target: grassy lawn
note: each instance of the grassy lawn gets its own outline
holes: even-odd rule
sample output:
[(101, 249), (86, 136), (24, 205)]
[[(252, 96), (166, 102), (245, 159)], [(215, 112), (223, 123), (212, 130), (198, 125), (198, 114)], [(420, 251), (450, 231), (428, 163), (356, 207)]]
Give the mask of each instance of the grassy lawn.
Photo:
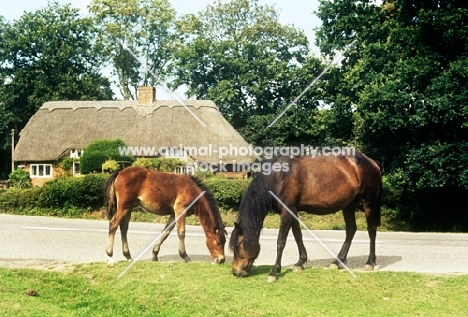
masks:
[(429, 316), (462, 316), (466, 314), (466, 304), (468, 300), (468, 275), (454, 276), (385, 272), (358, 273), (355, 280), (348, 272), (318, 268), (309, 268), (301, 273), (294, 273), (285, 268), (277, 283), (267, 285), (266, 278), (271, 266), (255, 266), (248, 278), (234, 278), (229, 263), (219, 266), (206, 263), (155, 263), (143, 261), (135, 264), (120, 280), (116, 278), (129, 264), (120, 261), (112, 270), (101, 263), (74, 266), (65, 271), (20, 269), (0, 269), (0, 300), (1, 304), (0, 316), (215, 316)]

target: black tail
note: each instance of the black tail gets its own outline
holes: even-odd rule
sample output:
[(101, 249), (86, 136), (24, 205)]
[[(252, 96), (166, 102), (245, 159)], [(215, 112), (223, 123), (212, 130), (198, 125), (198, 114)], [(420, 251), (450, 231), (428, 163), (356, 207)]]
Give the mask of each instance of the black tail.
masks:
[(119, 173), (119, 171), (112, 173), (107, 180), (104, 186), (104, 204), (106, 208), (106, 211), (107, 217), (110, 221), (116, 212), (116, 197), (114, 187), (114, 182)]

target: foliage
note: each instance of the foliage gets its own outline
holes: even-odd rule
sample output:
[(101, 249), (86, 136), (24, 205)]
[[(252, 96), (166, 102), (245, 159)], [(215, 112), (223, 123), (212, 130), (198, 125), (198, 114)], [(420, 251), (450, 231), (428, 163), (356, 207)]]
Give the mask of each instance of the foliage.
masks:
[(42, 207), (51, 208), (77, 207), (88, 208), (94, 208), (101, 207), (103, 202), (103, 187), (108, 175), (106, 174), (91, 174), (83, 177), (62, 177), (49, 181), (44, 184), (41, 196)]
[(219, 206), (224, 209), (233, 209), (238, 210), (240, 203), (245, 192), (251, 180), (245, 179), (224, 179), (216, 177), (212, 177), (207, 179), (204, 181), (208, 188), (212, 191), (214, 196), (218, 202)]
[[(339, 99), (342, 107), (354, 112), (354, 127), (352, 133), (359, 148), (381, 162), (391, 186), (403, 195), (398, 208), (402, 216), (416, 226), (430, 222), (434, 224), (450, 220), (455, 227), (466, 219), (466, 212), (458, 207), (465, 202), (463, 191), (467, 191), (468, 150), (468, 48), (465, 44), (468, 40), (468, 9), (463, 1), (436, 2), (429, 0), (415, 2), (410, 0), (384, 1), (380, 7), (373, 2), (365, 0), (359, 1), (346, 0), (337, 2), (321, 1), (318, 15), (324, 23), (318, 34), (318, 44), (323, 52), (330, 54), (335, 50), (342, 49), (353, 40), (357, 40), (355, 47), (350, 50), (348, 58), (342, 65), (342, 80), (337, 87), (343, 97)], [(446, 204), (434, 204), (435, 197)], [(441, 208), (450, 216), (440, 216)]]
[(124, 142), (118, 138), (114, 140), (96, 140), (90, 143), (86, 149), (80, 159), (80, 170), (82, 174), (86, 174), (94, 172), (102, 172), (102, 165), (108, 160), (112, 159), (118, 162), (129, 162), (130, 165), (134, 160), (133, 156), (126, 155), (121, 155), (118, 148), (122, 148), (126, 146)]
[(12, 188), (5, 190), (0, 190), (0, 208), (1, 212), (22, 214), (23, 210), (34, 210), (34, 209), (42, 206), (41, 195), (42, 191), (42, 187), (33, 187), (29, 188)]
[(178, 22), (178, 30), (183, 36), (183, 41), (175, 53), (175, 60), (172, 66), (174, 77), (173, 87), (186, 85), (188, 89), (187, 94), (196, 98), (213, 100), (218, 106), (221, 112), (235, 128), (243, 126), (249, 115), (264, 115), (274, 113), (297, 95), (303, 87), (299, 81), (290, 79), (296, 77), (296, 70), (305, 63), (308, 52), (308, 42), (304, 33), (291, 26), (281, 25), (278, 19), (278, 13), (273, 7), (259, 5), (257, 0), (233, 0), (225, 3), (219, 0), (197, 15), (185, 15)]
[[(325, 316), (345, 315), (350, 316), (366, 316), (370, 315), (385, 316), (463, 316), (466, 306), (468, 275), (449, 276), (400, 272), (376, 272), (370, 273), (356, 272), (357, 279), (352, 278), (349, 274), (320, 268), (307, 268), (300, 274), (294, 273), (288, 268), (284, 268), (277, 284), (265, 284), (265, 278), (271, 266), (254, 266), (248, 278), (237, 278), (232, 275), (230, 265), (212, 265), (207, 262), (182, 263), (141, 261), (117, 282), (115, 277), (127, 267), (128, 263), (122, 261), (117, 264), (115, 269), (109, 269), (103, 262), (67, 267), (65, 272), (49, 269), (45, 270), (29, 269), (0, 269), (2, 284), (1, 300), (4, 304), (3, 311), (5, 316), (88, 316), (92, 314), (98, 316), (189, 316), (200, 317), (223, 316), (285, 316), (308, 316), (312, 315)], [(28, 296), (28, 290), (36, 290), (38, 296)]]
[(11, 174), (10, 172), (9, 178), (11, 182), (11, 186), (17, 188), (28, 188), (32, 186), (31, 184), (31, 180), (28, 172), (24, 170), (21, 168), (16, 168)]
[(184, 166), (187, 164), (180, 159), (172, 158), (167, 158), (161, 157), (159, 158), (140, 158), (136, 159), (132, 166), (137, 166), (156, 170), (162, 172), (174, 172), (176, 167), (180, 166)]
[(49, 2), (48, 6), (33, 12), (26, 12), (17, 20), (10, 22), (0, 19), (0, 84), (0, 141), (1, 146), (0, 167), (11, 160), (10, 150), (11, 144), (10, 130), (15, 129), (16, 140), (19, 132), (44, 102), (58, 100), (74, 100), (111, 99), (112, 95), (109, 81), (100, 74), (102, 64), (100, 56), (100, 49), (94, 41), (96, 30), (90, 18), (80, 16), (77, 9), (73, 8), (69, 5), (60, 5), (56, 2)]
[(114, 75), (118, 78), (118, 86), (124, 99), (135, 99), (136, 92), (139, 85), (148, 86), (154, 86), (159, 85), (166, 75), (166, 67), (171, 59), (175, 38), (173, 33), (175, 20), (175, 12), (168, 0), (93, 0), (89, 8), (97, 25), (100, 29), (99, 38), (103, 45), (104, 54), (112, 66)]
[(65, 157), (60, 160), (58, 164), (58, 168), (60, 169), (64, 172), (64, 176), (72, 176), (73, 174), (73, 164), (75, 159), (73, 158)]
[(117, 161), (116, 161), (112, 159), (105, 161), (102, 165), (102, 172), (111, 173), (120, 170), (120, 166)]

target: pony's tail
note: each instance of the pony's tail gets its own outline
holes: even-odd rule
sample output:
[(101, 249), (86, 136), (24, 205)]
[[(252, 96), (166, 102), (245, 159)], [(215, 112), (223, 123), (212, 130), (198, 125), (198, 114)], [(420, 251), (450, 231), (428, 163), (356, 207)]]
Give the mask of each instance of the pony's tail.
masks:
[(104, 186), (104, 204), (106, 208), (106, 211), (107, 217), (110, 221), (112, 219), (116, 212), (116, 198), (114, 186), (114, 182), (119, 173), (119, 171), (112, 173), (107, 180)]

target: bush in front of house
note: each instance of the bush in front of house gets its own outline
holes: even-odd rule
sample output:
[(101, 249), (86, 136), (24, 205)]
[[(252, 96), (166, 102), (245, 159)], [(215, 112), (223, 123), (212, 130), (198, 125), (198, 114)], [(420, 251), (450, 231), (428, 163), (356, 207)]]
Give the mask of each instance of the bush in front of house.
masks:
[(83, 208), (100, 208), (103, 203), (103, 186), (109, 175), (107, 174), (90, 174), (83, 177), (63, 177), (52, 180), (44, 184), (42, 193), (41, 195), (42, 207), (51, 208), (76, 207)]
[[(28, 214), (41, 214), (40, 209), (42, 208), (49, 209), (48, 215), (51, 215), (50, 210), (71, 209), (76, 208), (97, 210), (103, 207), (103, 186), (110, 174), (100, 173), (98, 174), (89, 174), (82, 177), (60, 177), (45, 183), (43, 187), (36, 187), (25, 189), (12, 188), (8, 189), (0, 190), (0, 210), (7, 213)], [(244, 193), (248, 186), (250, 180), (240, 179), (226, 179), (215, 177), (202, 180), (213, 193), (218, 202), (220, 207), (225, 210), (232, 209), (237, 210)], [(64, 215), (59, 212), (52, 215), (60, 216)]]
[(28, 172), (22, 169), (23, 168), (18, 168), (13, 171), (13, 172), (9, 174), (9, 178), (11, 182), (10, 185), (11, 187), (20, 188), (30, 188), (31, 186), (31, 180)]
[(216, 177), (212, 177), (206, 179), (203, 181), (212, 192), (214, 196), (218, 202), (219, 206), (224, 209), (233, 209), (238, 210), (240, 203), (245, 192), (250, 182), (250, 179), (227, 179)]
[(102, 172), (102, 166), (106, 161), (110, 160), (114, 160), (121, 165), (120, 163), (124, 164), (131, 165), (134, 159), (131, 155), (121, 155), (119, 149), (123, 149), (127, 147), (124, 142), (118, 138), (114, 140), (96, 140), (89, 144), (89, 146), (85, 149), (83, 154), (80, 159), (80, 170), (82, 174), (86, 174), (96, 172)]
[(33, 210), (41, 207), (42, 202), (41, 199), (42, 187), (32, 187), (27, 189), (23, 188), (12, 188), (0, 190), (0, 210), (7, 213), (22, 214), (26, 210)]
[(186, 166), (186, 163), (179, 159), (175, 158), (168, 158), (161, 157), (157, 158), (140, 158), (136, 159), (132, 166), (145, 167), (143, 168), (153, 169), (162, 172), (174, 172), (176, 167), (182, 166)]

